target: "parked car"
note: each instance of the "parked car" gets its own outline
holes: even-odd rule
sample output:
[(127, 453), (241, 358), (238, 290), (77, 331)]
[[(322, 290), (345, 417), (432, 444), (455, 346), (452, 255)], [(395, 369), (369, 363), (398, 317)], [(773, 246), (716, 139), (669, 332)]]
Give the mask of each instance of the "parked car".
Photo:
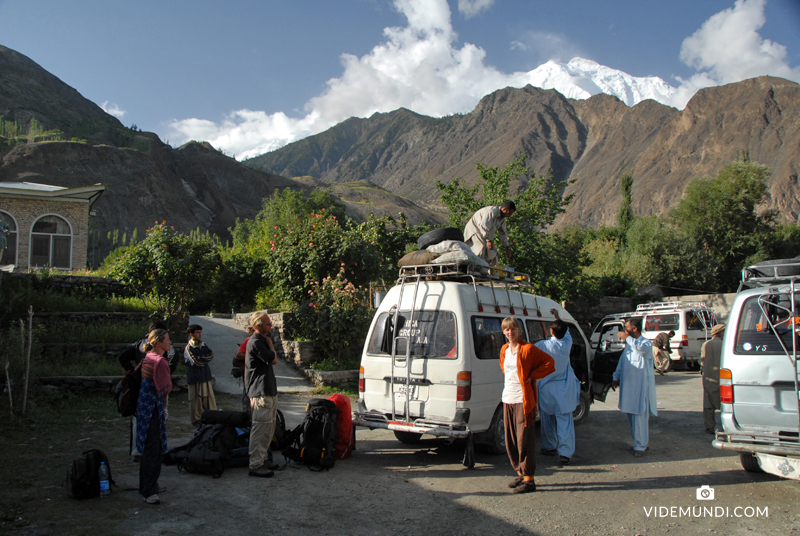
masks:
[(359, 398), (353, 421), (355, 425), (375, 429), (390, 429), (402, 443), (415, 443), (425, 434), (453, 439), (471, 437), (494, 453), (505, 453), (502, 396), (504, 379), (499, 363), (499, 353), (506, 341), (501, 328), (502, 319), (511, 315), (519, 320), (529, 341), (536, 342), (549, 336), (549, 328), (554, 318), (550, 311), (556, 309), (572, 335), (571, 365), (582, 386), (579, 404), (574, 413), (575, 422), (580, 423), (588, 416), (591, 400), (591, 352), (586, 338), (573, 317), (556, 301), (531, 293), (528, 275), (517, 272), (460, 264), (403, 267), (398, 282), (378, 306), (363, 349), (359, 382)]
[(723, 430), (717, 433), (712, 445), (717, 449), (739, 452), (741, 464), (747, 472), (765, 471), (782, 477), (800, 480), (799, 400), (798, 381), (799, 368), (797, 359), (800, 345), (800, 258), (764, 262), (745, 268), (742, 275), (742, 283), (733, 304), (723, 339), (720, 369), (721, 421)]

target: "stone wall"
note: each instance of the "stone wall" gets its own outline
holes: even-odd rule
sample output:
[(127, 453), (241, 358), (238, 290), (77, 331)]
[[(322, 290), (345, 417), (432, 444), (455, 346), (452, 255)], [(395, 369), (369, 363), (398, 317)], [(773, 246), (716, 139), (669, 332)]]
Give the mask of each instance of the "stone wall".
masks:
[(37, 274), (20, 272), (9, 273), (5, 272), (0, 272), (0, 285), (5, 281), (21, 280), (29, 279), (33, 281), (36, 288), (49, 288), (66, 291), (91, 288), (99, 294), (109, 295), (113, 294), (122, 295), (130, 294), (128, 288), (120, 282), (113, 279), (100, 277), (55, 274), (45, 277), (41, 277)]
[(15, 263), (18, 269), (25, 270), (29, 268), (30, 233), (33, 225), (40, 217), (47, 215), (56, 215), (66, 220), (70, 225), (72, 234), (72, 245), (71, 266), (57, 268), (80, 269), (86, 268), (88, 237), (88, 200), (61, 199), (55, 198), (42, 199), (3, 197), (0, 200), (0, 209), (12, 216), (16, 223), (17, 253), (16, 263), (9, 259), (8, 264)]

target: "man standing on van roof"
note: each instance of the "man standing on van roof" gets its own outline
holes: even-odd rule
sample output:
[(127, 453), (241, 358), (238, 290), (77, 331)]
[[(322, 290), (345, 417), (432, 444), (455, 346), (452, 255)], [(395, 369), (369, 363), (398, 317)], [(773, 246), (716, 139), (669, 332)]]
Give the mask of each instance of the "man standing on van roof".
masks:
[(625, 342), (625, 346), (613, 376), (612, 389), (620, 386), (619, 409), (627, 415), (634, 443), (633, 447), (634, 455), (640, 458), (649, 447), (649, 413), (657, 417), (657, 404), (654, 375), (652, 343), (641, 334), (642, 318), (628, 318), (625, 323), (625, 330), (619, 333), (618, 337)]
[(476, 255), (494, 267), (497, 263), (497, 250), (494, 237), (498, 237), (504, 248), (507, 257), (511, 258), (511, 251), (509, 247), (506, 219), (512, 216), (517, 209), (513, 201), (507, 200), (500, 206), (488, 206), (477, 210), (466, 225), (464, 232), (464, 241)]
[(722, 339), (726, 324), (716, 324), (711, 331), (712, 338), (703, 344), (701, 351), (701, 357), (704, 397), (703, 402), (704, 424), (706, 433), (714, 434), (716, 426), (715, 412), (720, 409), (720, 364), (722, 345)]
[(550, 355), (554, 360), (555, 372), (538, 381), (538, 402), (540, 414), (542, 453), (546, 455), (560, 455), (560, 460), (563, 465), (568, 465), (575, 449), (575, 441), (573, 413), (579, 402), (580, 390), (580, 383), (570, 365), (570, 352), (573, 341), (566, 324), (560, 319), (557, 309), (553, 308), (550, 312), (556, 317), (550, 328), (551, 338), (535, 343), (535, 346)]

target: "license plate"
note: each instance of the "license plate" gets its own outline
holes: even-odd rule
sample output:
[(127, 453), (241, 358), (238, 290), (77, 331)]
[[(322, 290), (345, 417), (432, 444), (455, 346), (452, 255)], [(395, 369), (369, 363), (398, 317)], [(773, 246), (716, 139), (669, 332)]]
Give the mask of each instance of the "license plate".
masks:
[(416, 385), (406, 386), (408, 385), (400, 385), (395, 387), (395, 392), (399, 397), (405, 398), (408, 391), (409, 395), (409, 398), (416, 400), (418, 395), (418, 386)]

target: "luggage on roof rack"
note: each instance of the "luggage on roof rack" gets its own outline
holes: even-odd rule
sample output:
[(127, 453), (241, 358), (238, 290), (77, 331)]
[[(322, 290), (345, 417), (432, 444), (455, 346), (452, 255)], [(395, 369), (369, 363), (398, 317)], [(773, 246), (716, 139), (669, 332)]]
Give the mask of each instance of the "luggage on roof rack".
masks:
[(469, 281), (482, 282), (505, 282), (532, 288), (529, 274), (503, 268), (491, 267), (469, 263), (444, 263), (442, 264), (427, 264), (401, 267), (399, 272), (398, 285), (404, 277), (413, 276), (419, 276), (423, 279), (450, 280), (457, 281), (466, 277)]

